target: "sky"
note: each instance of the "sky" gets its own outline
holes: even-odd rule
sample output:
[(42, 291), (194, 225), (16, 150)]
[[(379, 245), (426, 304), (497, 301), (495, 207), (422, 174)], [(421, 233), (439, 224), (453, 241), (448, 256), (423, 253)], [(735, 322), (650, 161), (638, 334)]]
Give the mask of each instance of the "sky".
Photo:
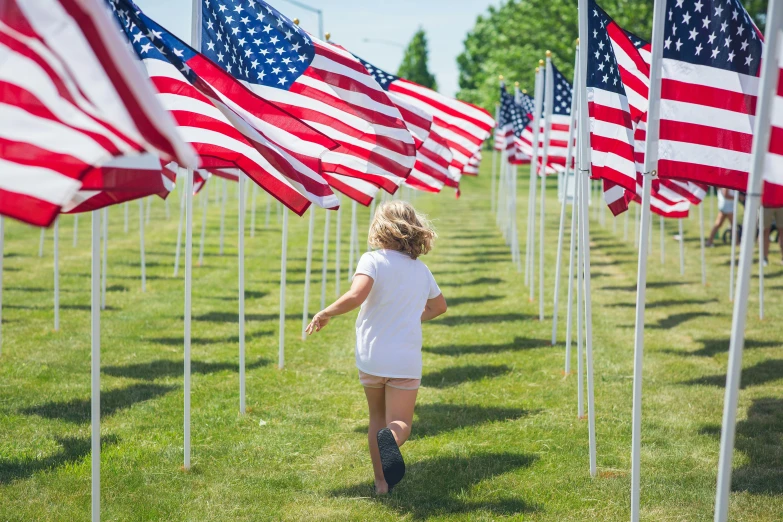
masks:
[[(330, 32), (333, 41), (342, 45), (364, 59), (391, 73), (396, 73), (403, 56), (405, 47), (420, 26), (426, 31), (429, 42), (429, 68), (437, 79), (440, 91), (451, 97), (458, 91), (458, 71), (456, 59), (463, 49), (464, 38), (473, 27), (477, 16), (499, 0), (298, 0), (323, 12), (325, 32)], [(136, 4), (149, 16), (184, 40), (190, 41), (192, 0), (135, 0)], [(299, 18), (301, 26), (313, 34), (318, 35), (318, 16), (284, 0), (271, 0), (269, 4), (290, 18)], [(230, 3), (231, 0), (216, 0)]]

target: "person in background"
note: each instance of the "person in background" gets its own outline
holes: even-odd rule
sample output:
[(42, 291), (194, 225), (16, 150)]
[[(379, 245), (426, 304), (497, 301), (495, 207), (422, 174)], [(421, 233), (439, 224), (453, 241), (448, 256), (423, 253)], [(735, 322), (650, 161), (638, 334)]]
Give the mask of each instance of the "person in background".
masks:
[(374, 470), (376, 494), (383, 495), (403, 479), (406, 466), (399, 448), (408, 440), (411, 432), (415, 404), (422, 377), (422, 324), (447, 312), (447, 304), (430, 270), (419, 258), (431, 251), (436, 234), (427, 219), (405, 201), (391, 201), (380, 205), (373, 219), (369, 235), (369, 244), (378, 250), (364, 254), (359, 261), (351, 289), (331, 305), (314, 316), (306, 331), (310, 335), (323, 329), (333, 317), (344, 314), (361, 307), (356, 323), (355, 357), (360, 381), (364, 388), (369, 410), (369, 449)]
[(718, 203), (719, 211), (713, 228), (708, 236), (706, 243), (707, 247), (714, 247), (714, 239), (727, 220), (730, 226), (733, 222), (734, 216), (734, 200), (736, 197), (736, 191), (724, 188), (719, 188), (717, 193), (718, 197)]
[(783, 233), (781, 233), (781, 227), (783, 227), (783, 208), (764, 208), (764, 222), (765, 226), (764, 235), (764, 260), (765, 266), (768, 266), (768, 261), (771, 241), (770, 237), (773, 223), (778, 228), (778, 237), (781, 253), (781, 263), (783, 263)]

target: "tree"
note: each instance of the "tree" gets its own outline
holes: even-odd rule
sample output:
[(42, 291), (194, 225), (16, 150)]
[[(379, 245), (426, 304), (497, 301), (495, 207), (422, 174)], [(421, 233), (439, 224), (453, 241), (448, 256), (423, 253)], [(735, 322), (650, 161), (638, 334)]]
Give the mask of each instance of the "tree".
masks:
[[(511, 85), (517, 81), (532, 93), (534, 85), (534, 71), (540, 59), (544, 58), (546, 50), (552, 50), (554, 64), (568, 79), (573, 76), (575, 44), (578, 34), (577, 0), (505, 0), (501, 5), (489, 8), (487, 13), (478, 17), (474, 28), (466, 37), (464, 50), (457, 60), (460, 73), (458, 98), (481, 106), (493, 113), (499, 97), (498, 76), (502, 74)], [(653, 0), (599, 0), (599, 3), (620, 26), (649, 41), (651, 37), (653, 9)], [(744, 4), (762, 31), (768, 0), (744, 0)]]
[(428, 51), (426, 34), (423, 29), (419, 29), (414, 36), (407, 48), (398, 72), (398, 76), (432, 89), (437, 90), (437, 83), (435, 78), (428, 69)]

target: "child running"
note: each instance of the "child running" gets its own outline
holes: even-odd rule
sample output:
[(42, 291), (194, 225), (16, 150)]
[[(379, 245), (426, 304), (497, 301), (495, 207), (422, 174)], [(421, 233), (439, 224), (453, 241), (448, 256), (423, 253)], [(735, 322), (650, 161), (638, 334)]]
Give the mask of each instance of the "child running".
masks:
[(374, 471), (376, 494), (387, 494), (405, 475), (405, 464), (399, 449), (410, 437), (415, 403), (422, 376), (422, 323), (446, 313), (447, 304), (429, 269), (418, 257), (429, 253), (437, 236), (428, 220), (403, 200), (381, 203), (375, 214), (369, 233), (369, 244), (378, 250), (364, 254), (359, 261), (351, 289), (331, 305), (314, 316), (306, 331), (310, 335), (324, 328), (333, 317), (345, 314), (361, 307), (356, 324), (356, 340), (355, 355), (360, 381), (364, 388), (369, 408), (369, 447)]

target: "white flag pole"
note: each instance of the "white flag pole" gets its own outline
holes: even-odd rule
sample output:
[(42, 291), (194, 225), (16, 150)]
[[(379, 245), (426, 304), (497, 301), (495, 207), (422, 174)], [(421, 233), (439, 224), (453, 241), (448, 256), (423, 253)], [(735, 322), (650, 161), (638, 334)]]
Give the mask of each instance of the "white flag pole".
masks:
[(199, 267), (203, 266), (205, 246), (205, 240), (207, 224), (208, 202), (209, 182), (202, 188), (202, 222), (200, 240), (198, 263)]
[[(567, 310), (565, 375), (570, 375), (571, 354), (573, 315), (573, 310), (574, 270), (576, 262), (576, 225), (578, 216), (577, 211), (578, 206), (577, 202), (578, 184), (575, 184), (574, 191), (574, 198), (572, 202), (570, 241), (569, 271), (568, 280), (568, 306)], [(577, 114), (576, 107), (572, 106), (572, 115)], [(572, 120), (572, 126), (576, 128), (576, 120)], [(564, 193), (564, 198), (568, 197), (567, 188)], [(573, 99), (578, 101), (578, 96), (574, 96)], [(566, 179), (568, 179), (568, 169), (566, 172)], [(569, 183), (566, 180), (566, 189)], [(576, 78), (574, 84), (577, 85)], [(575, 173), (574, 174), (574, 180), (576, 180)], [(578, 58), (578, 49), (577, 51), (577, 60)], [(570, 160), (567, 165), (571, 164)]]
[(103, 311), (106, 307), (107, 293), (107, 277), (108, 269), (107, 265), (108, 255), (108, 207), (103, 208), (103, 220), (102, 224), (103, 230), (103, 258), (101, 274), (102, 281), (101, 284), (101, 308)]
[(665, 265), (665, 222), (663, 216), (659, 216), (660, 220), (659, 219), (660, 225), (660, 244), (661, 266)]
[(350, 234), (349, 263), (347, 270), (347, 279), (349, 283), (351, 282), (355, 265), (355, 255), (354, 250), (358, 233), (357, 224), (357, 202), (352, 200), (352, 210)]
[[(560, 289), (561, 272), (563, 248), (566, 214), (566, 210), (568, 205), (569, 175), (573, 157), (573, 145), (576, 123), (576, 101), (579, 96), (572, 96), (571, 114), (566, 161), (566, 166), (563, 178), (563, 188), (558, 239), (554, 296), (552, 335), (552, 346), (556, 345), (557, 340), (559, 295)], [(577, 85), (578, 59), (579, 47), (577, 44), (576, 51), (576, 60), (573, 85)], [(569, 345), (566, 352), (570, 351)]]
[(60, 309), (59, 266), (59, 216), (54, 223), (54, 331), (59, 331), (60, 327)]
[(224, 253), (225, 233), (225, 220), (227, 208), (228, 200), (228, 187), (227, 180), (223, 177), (222, 189), (223, 187), (221, 206), (220, 230), (219, 247), (219, 254), (221, 257)]
[(251, 230), (250, 237), (253, 238), (255, 237), (256, 225), (256, 219), (257, 197), (257, 193), (258, 185), (254, 183), (252, 185), (252, 191), (251, 214)]
[(764, 321), (764, 282), (765, 272), (764, 268), (765, 254), (764, 246), (765, 240), (765, 223), (764, 208), (763, 205), (759, 208), (759, 275), (759, 319)]
[(92, 211), (91, 285), (91, 484), (92, 522), (100, 521), (100, 455), (101, 451), (100, 440), (100, 315), (101, 295), (100, 284), (101, 278), (100, 261), (101, 211)]
[(238, 269), (239, 311), (239, 378), (240, 414), (245, 414), (246, 410), (246, 386), (245, 363), (245, 351), (246, 347), (245, 330), (246, 325), (245, 316), (245, 226), (246, 204), (246, 182), (244, 172), (239, 171), (238, 184), (239, 202), (238, 231)]
[(685, 252), (684, 245), (685, 241), (684, 236), (684, 231), (683, 218), (678, 220), (679, 227), (680, 245), (679, 243), (680, 259), (680, 272), (681, 276), (685, 276)]
[(325, 214), (323, 246), (322, 255), (322, 274), (321, 297), (320, 309), (323, 310), (326, 306), (326, 288), (328, 276), (328, 265), (329, 243), (329, 236), (331, 212), (327, 210)]
[(737, 260), (736, 255), (737, 243), (739, 211), (739, 200), (737, 191), (734, 191), (733, 212), (731, 231), (731, 257), (730, 259), (731, 263), (730, 272), (729, 295), (730, 302), (734, 302), (734, 290), (735, 280), (736, 262)]
[(279, 360), (278, 365), (280, 369), (283, 369), (285, 364), (285, 350), (284, 346), (285, 338), (285, 312), (286, 290), (287, 268), (287, 252), (288, 230), (288, 216), (289, 212), (287, 208), (283, 208), (283, 215), (282, 243), (281, 264), (280, 304), (279, 329)]
[(545, 262), (545, 210), (547, 169), (551, 131), (551, 124), (553, 108), (554, 89), (553, 80), (553, 69), (551, 59), (551, 51), (546, 51), (546, 58), (545, 90), (544, 125), (544, 138), (542, 160), (540, 169), (541, 189), (539, 211), (539, 320), (543, 322), (545, 313), (544, 293), (545, 289), (545, 278), (544, 274)]
[(145, 227), (145, 216), (144, 199), (139, 199), (139, 205), (140, 245), (140, 253), (141, 275), (141, 286), (142, 292), (146, 292), (146, 270), (145, 247), (144, 231)]
[(185, 190), (186, 230), (185, 237), (185, 298), (184, 306), (185, 310), (184, 317), (184, 446), (184, 462), (183, 466), (186, 471), (191, 469), (191, 334), (192, 312), (192, 280), (193, 236), (192, 232), (193, 226), (193, 187), (194, 173), (190, 168), (187, 172), (187, 178)]
[(651, 215), (650, 208), (652, 183), (655, 176), (658, 163), (658, 143), (660, 128), (659, 119), (664, 28), (666, 9), (665, 0), (656, 0), (654, 6), (652, 53), (649, 98), (650, 102), (645, 157), (644, 179), (643, 184), (641, 236), (639, 243), (638, 277), (637, 286), (633, 397), (632, 436), (631, 522), (638, 522), (640, 514), (640, 500), (642, 393), (644, 336), (647, 278), (648, 246), (647, 234), (650, 234)]
[[(506, 178), (507, 156), (505, 149), (500, 152), (498, 168), (498, 182), (495, 206), (496, 210), (496, 224), (502, 232), (503, 228), (503, 212), (502, 203), (506, 188)], [(526, 272), (526, 278), (525, 283), (528, 283), (527, 278), (530, 274)]]
[(513, 180), (513, 190), (512, 195), (513, 199), (512, 230), (512, 245), (514, 262), (516, 265), (518, 273), (522, 273), (521, 254), (519, 243), (518, 222), (518, 170), (517, 165), (514, 165), (512, 170)]
[(309, 305), (312, 267), (313, 253), (313, 239), (315, 231), (315, 206), (311, 206), (309, 214), (308, 240), (307, 245), (306, 268), (304, 291), (304, 299), (302, 321), (302, 331), (301, 336), (304, 341), (306, 338), (306, 334), (305, 330), (307, 326), (309, 317), (308, 309)]
[(700, 247), (702, 275), (702, 283), (705, 287), (707, 284), (706, 249), (704, 223), (704, 207), (707, 203), (705, 199), (702, 203), (698, 205), (699, 211), (700, 242)]
[(582, 196), (584, 189), (581, 181), (576, 175), (580, 172), (575, 173), (575, 182), (577, 188), (575, 194), (576, 200), (577, 224), (577, 264), (576, 268), (577, 274), (577, 349), (578, 362), (577, 369), (578, 374), (577, 378), (578, 390), (578, 419), (585, 419), (584, 392), (584, 314), (585, 310), (584, 303), (584, 264), (583, 260), (584, 252), (581, 223), (584, 218), (582, 210), (584, 204)]
[(73, 238), (73, 248), (76, 248), (78, 245), (78, 236), (79, 218), (79, 214), (75, 214), (74, 217)]
[(737, 297), (734, 308), (725, 396), (714, 522), (727, 522), (730, 496), (732, 464), (736, 427), (736, 421), (747, 315), (747, 301), (751, 285), (750, 274), (753, 255), (756, 221), (756, 214), (760, 206), (764, 162), (769, 148), (771, 114), (781, 57), (777, 56), (780, 48), (780, 30), (783, 26), (783, 6), (779, 1), (770, 0), (766, 20), (767, 26), (766, 43), (763, 52), (755, 127), (751, 170), (748, 182), (744, 229), (741, 251)]
[(335, 243), (336, 247), (335, 258), (335, 294), (338, 298), (341, 294), (340, 292), (341, 274), (341, 225), (342, 201), (340, 201), (340, 206), (337, 210), (336, 231), (336, 238)]
[(174, 277), (178, 276), (180, 261), (180, 255), (184, 223), (185, 219), (187, 192), (186, 188), (182, 193), (180, 205), (180, 216), (178, 230), (175, 258)]
[[(495, 213), (496, 209), (495, 205), (496, 201), (495, 199), (496, 191), (496, 170), (498, 158), (497, 144), (494, 144), (493, 149), (492, 165), (491, 176), (491, 188), (490, 199), (491, 213)], [(500, 105), (496, 103), (496, 109), (495, 113), (496, 115), (495, 122), (499, 121), (500, 117)]]
[(530, 182), (531, 189), (529, 209), (528, 232), (528, 247), (529, 255), (528, 260), (530, 277), (529, 286), (530, 291), (529, 296), (530, 303), (535, 300), (535, 226), (535, 217), (537, 178), (539, 167), (539, 149), (541, 118), (543, 106), (544, 81), (544, 61), (540, 59), (538, 68), (536, 72), (536, 83), (533, 130), (534, 137), (533, 150), (533, 156), (531, 159)]

